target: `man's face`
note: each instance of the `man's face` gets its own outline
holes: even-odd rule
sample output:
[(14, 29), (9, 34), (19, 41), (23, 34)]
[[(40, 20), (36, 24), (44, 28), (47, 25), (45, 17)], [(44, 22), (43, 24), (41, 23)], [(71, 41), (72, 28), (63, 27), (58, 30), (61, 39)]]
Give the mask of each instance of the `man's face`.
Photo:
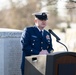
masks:
[(36, 23), (39, 28), (42, 29), (47, 25), (47, 20), (41, 20), (37, 19)]

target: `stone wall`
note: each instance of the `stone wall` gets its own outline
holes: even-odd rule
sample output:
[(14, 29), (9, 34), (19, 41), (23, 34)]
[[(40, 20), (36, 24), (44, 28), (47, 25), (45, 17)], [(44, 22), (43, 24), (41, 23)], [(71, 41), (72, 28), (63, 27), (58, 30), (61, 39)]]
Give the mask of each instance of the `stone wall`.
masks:
[(0, 75), (21, 75), (20, 67), (21, 61), (21, 53), (22, 55), (21, 51), (22, 53), (21, 49), (20, 42), (21, 33), (23, 33), (19, 30), (9, 29), (0, 29)]

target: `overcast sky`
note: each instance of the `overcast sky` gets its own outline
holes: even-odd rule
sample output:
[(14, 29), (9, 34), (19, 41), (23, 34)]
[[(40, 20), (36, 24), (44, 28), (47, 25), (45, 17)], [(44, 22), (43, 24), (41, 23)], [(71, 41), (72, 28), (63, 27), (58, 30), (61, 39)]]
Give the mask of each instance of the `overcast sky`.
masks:
[(57, 5), (59, 15), (64, 17), (68, 15), (66, 14), (67, 12), (66, 7), (65, 7), (67, 3), (65, 2), (68, 0), (58, 0)]
[(9, 5), (10, 5), (8, 0), (0, 0), (0, 10), (3, 8), (7, 7), (8, 9)]

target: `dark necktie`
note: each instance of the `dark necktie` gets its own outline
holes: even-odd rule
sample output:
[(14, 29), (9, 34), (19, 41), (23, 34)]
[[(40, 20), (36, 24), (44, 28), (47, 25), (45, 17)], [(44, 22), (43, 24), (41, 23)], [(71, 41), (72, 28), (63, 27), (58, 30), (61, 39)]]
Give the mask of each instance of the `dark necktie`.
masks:
[(40, 31), (40, 36), (42, 39), (42, 31)]

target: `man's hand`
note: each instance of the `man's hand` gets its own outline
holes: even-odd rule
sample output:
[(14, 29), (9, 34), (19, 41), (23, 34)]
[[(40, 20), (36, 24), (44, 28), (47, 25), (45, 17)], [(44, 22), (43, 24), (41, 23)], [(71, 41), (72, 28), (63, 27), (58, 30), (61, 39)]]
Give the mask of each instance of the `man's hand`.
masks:
[(42, 51), (38, 54), (42, 55), (45, 54), (45, 55), (49, 54), (47, 50), (40, 50)]

